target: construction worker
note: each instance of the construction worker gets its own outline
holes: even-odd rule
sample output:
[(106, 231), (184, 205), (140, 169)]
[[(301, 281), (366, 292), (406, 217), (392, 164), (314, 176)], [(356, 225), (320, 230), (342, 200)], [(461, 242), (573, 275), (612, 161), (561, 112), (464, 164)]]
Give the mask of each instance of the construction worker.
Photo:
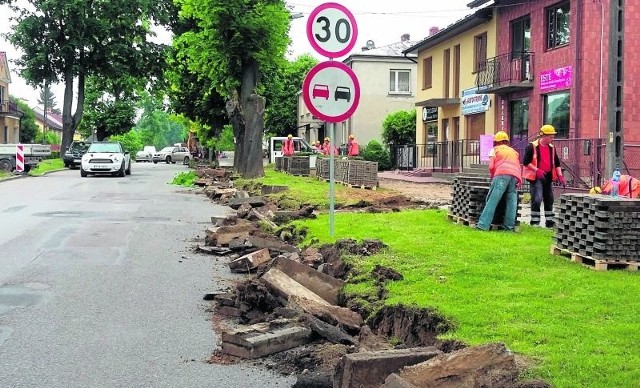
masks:
[(322, 149), (323, 155), (328, 156), (332, 149), (333, 149), (333, 153), (336, 157), (339, 153), (337, 147), (333, 146), (330, 141), (330, 137), (325, 137), (324, 139), (324, 143), (322, 147)]
[(317, 153), (322, 153), (322, 145), (320, 141), (319, 140), (315, 140), (317, 141), (312, 145), (313, 150)]
[(542, 202), (544, 204), (545, 227), (553, 227), (555, 223), (553, 207), (554, 198), (552, 186), (552, 182), (557, 182), (565, 186), (566, 182), (560, 166), (560, 160), (553, 145), (554, 136), (557, 132), (553, 126), (548, 124), (541, 127), (537, 140), (530, 143), (526, 147), (523, 159), (523, 178), (528, 180), (530, 184), (531, 202), (531, 225), (540, 225), (541, 219), (541, 213), (540, 209)]
[(289, 157), (294, 155), (294, 146), (292, 138), (294, 138), (293, 137), (290, 133), (287, 138), (288, 139), (284, 141), (282, 149), (284, 157)]
[[(640, 181), (637, 179), (629, 175), (621, 175), (619, 185), (619, 197), (636, 198), (640, 198)], [(602, 187), (596, 186), (590, 190), (590, 194), (604, 194), (609, 195), (613, 186), (612, 181), (608, 180)]]
[(348, 139), (347, 147), (348, 151), (347, 156), (352, 157), (359, 156), (359, 146), (357, 140), (356, 142), (355, 137), (352, 133)]
[(481, 214), (476, 228), (483, 230), (489, 230), (493, 220), (496, 208), (504, 196), (506, 200), (506, 210), (503, 219), (503, 229), (510, 231), (515, 231), (515, 224), (517, 213), (517, 188), (520, 187), (522, 181), (520, 160), (518, 152), (509, 146), (509, 138), (506, 132), (500, 131), (494, 135), (494, 144), (489, 161), (489, 171), (492, 179), (490, 188), (484, 208)]

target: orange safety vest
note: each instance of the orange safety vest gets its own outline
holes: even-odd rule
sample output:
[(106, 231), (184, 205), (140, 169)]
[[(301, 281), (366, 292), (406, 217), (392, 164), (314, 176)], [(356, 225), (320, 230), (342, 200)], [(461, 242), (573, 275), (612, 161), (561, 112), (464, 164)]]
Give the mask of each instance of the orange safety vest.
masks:
[(358, 156), (359, 154), (359, 146), (356, 140), (351, 140), (353, 141), (349, 142), (348, 148), (349, 148), (348, 152), (348, 156)]
[[(536, 174), (535, 169), (529, 167), (529, 164), (523, 167), (522, 177), (530, 181), (535, 181), (537, 178)], [(555, 163), (555, 150), (553, 144), (549, 144), (551, 152), (551, 164), (552, 182), (557, 180), (556, 168)], [(539, 140), (536, 140), (531, 143), (533, 146), (533, 156), (532, 160), (530, 164), (537, 168), (538, 164), (537, 156), (538, 152)]]
[(283, 144), (283, 148), (282, 149), (284, 156), (290, 156), (294, 155), (294, 149), (293, 140), (291, 140), (287, 139)]
[(332, 143), (325, 143), (322, 150), (324, 155), (329, 155), (331, 149), (333, 148), (333, 151), (334, 155), (338, 155), (338, 149), (335, 147), (330, 144)]
[(520, 184), (522, 180), (522, 171), (520, 162), (519, 153), (509, 146), (504, 144), (493, 147), (493, 154), (490, 158), (489, 169), (491, 177), (499, 175), (507, 175), (514, 176)]
[[(633, 198), (640, 198), (640, 182), (638, 179), (634, 178), (629, 175), (621, 175), (619, 185), (619, 196)], [(601, 194), (610, 194), (613, 186), (612, 180), (608, 180), (602, 187)]]

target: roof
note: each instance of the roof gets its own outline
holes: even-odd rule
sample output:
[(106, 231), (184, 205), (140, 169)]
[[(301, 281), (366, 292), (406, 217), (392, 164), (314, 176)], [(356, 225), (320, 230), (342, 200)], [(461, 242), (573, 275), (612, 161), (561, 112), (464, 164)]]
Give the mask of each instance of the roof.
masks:
[[(355, 57), (360, 59), (365, 58), (393, 58), (404, 59), (405, 57), (404, 51), (408, 48), (411, 47), (417, 43), (417, 41), (408, 41), (408, 40), (390, 44), (385, 46), (378, 47), (371, 49), (353, 53), (346, 59), (343, 62), (347, 63), (352, 61)], [(416, 57), (416, 54), (409, 54), (408, 57)]]
[(445, 28), (415, 44), (403, 51), (408, 55), (411, 54), (417, 54), (418, 52), (426, 50), (450, 39), (466, 31), (489, 21), (493, 18), (493, 10), (490, 8), (483, 8), (472, 13), (457, 21)]
[[(63, 120), (61, 116), (55, 113), (51, 112), (47, 112), (46, 119), (46, 123), (47, 127), (51, 129), (56, 130), (62, 131), (63, 127)], [(44, 111), (41, 107), (37, 107), (33, 109), (37, 120), (44, 123)]]

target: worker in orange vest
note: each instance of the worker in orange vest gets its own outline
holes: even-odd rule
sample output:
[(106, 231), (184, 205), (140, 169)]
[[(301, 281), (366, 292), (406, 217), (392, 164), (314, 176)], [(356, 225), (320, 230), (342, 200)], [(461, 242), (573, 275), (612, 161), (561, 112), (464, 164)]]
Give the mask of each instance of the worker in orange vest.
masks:
[(523, 157), (523, 178), (530, 182), (531, 202), (531, 225), (539, 225), (541, 220), (540, 206), (544, 202), (544, 207), (545, 223), (546, 227), (553, 227), (555, 223), (554, 218), (553, 205), (554, 199), (552, 186), (552, 182), (557, 182), (566, 185), (560, 166), (560, 160), (553, 145), (553, 140), (557, 130), (551, 125), (543, 125), (540, 130), (538, 139), (528, 144)]
[(506, 210), (504, 215), (502, 227), (506, 230), (511, 231), (515, 231), (515, 224), (517, 213), (517, 188), (520, 187), (522, 181), (520, 160), (518, 152), (509, 146), (509, 138), (506, 132), (500, 131), (494, 135), (494, 146), (490, 154), (489, 165), (489, 171), (492, 179), (490, 188), (484, 208), (481, 214), (476, 228), (483, 230), (489, 230), (493, 220), (496, 208), (504, 196), (506, 198)]
[[(636, 198), (640, 198), (640, 181), (637, 179), (629, 175), (621, 175), (619, 185), (619, 197)], [(613, 185), (610, 179), (601, 188), (597, 186), (592, 188), (590, 191), (590, 194), (601, 194), (599, 193), (610, 195)]]
[(348, 156), (351, 157), (359, 156), (359, 145), (357, 141), (356, 142), (355, 137), (352, 133), (349, 137), (347, 145), (348, 151)]
[(289, 157), (294, 155), (294, 148), (293, 139), (292, 141), (293, 136), (289, 133), (287, 140), (284, 141), (282, 149), (284, 157)]
[(325, 137), (324, 139), (324, 143), (322, 147), (323, 155), (328, 156), (330, 153), (333, 148), (333, 153), (336, 157), (339, 153), (337, 147), (333, 146), (330, 141), (330, 137)]

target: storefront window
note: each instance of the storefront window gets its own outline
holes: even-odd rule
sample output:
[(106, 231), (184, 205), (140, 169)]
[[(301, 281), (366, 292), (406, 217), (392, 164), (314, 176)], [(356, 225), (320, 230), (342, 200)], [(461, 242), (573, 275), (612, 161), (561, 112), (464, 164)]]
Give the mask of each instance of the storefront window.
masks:
[(569, 92), (562, 92), (560, 93), (548, 94), (544, 96), (544, 120), (543, 124), (550, 124), (554, 126), (557, 133), (556, 138), (569, 138), (570, 108), (570, 96)]
[(438, 129), (438, 125), (437, 121), (431, 121), (433, 122), (428, 122), (424, 124), (424, 131), (425, 147), (423, 153), (423, 157), (434, 156), (436, 153), (436, 146)]
[(529, 107), (529, 99), (521, 99), (519, 100), (514, 100), (510, 102), (510, 136), (512, 144), (523, 142), (528, 142)]

